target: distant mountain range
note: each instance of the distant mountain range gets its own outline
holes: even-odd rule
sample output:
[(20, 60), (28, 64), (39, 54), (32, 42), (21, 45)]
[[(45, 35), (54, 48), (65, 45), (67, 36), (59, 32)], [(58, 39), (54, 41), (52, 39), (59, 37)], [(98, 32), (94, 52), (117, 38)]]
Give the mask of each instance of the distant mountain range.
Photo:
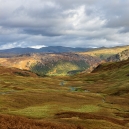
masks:
[(94, 49), (92, 48), (73, 48), (69, 47), (57, 46), (51, 46), (47, 47), (43, 47), (39, 49), (29, 48), (14, 48), (10, 49), (0, 50), (0, 53), (3, 54), (19, 54), (34, 53), (56, 53), (71, 52), (82, 52)]
[(125, 46), (109, 48), (104, 48), (106, 47), (100, 48), (74, 48), (58, 46), (51, 46), (49, 47), (44, 47), (39, 49), (29, 48), (15, 48), (3, 50), (0, 50), (0, 64), (1, 66), (12, 67), (29, 70), (42, 76), (47, 75), (71, 75), (79, 73), (83, 71), (84, 73), (86, 72), (90, 72), (96, 68), (99, 64), (107, 62), (114, 62), (128, 59), (129, 55), (129, 46)]

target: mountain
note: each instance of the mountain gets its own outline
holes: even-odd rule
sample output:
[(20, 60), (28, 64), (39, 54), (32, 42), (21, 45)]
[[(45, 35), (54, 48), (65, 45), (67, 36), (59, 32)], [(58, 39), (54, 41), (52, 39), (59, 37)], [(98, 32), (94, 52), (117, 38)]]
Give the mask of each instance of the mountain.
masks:
[(107, 61), (110, 62), (116, 62), (124, 60), (127, 60), (129, 57), (129, 49), (125, 50), (117, 54), (111, 56), (107, 58)]
[[(57, 46), (56, 47), (52, 46), (50, 47), (46, 47), (38, 49), (28, 48), (16, 48), (5, 50), (1, 50), (0, 53), (0, 64), (4, 66), (11, 67), (17, 67), (15, 68), (30, 70), (42, 76), (47, 75), (71, 75), (79, 73), (84, 71), (85, 73), (90, 72), (101, 63), (104, 61), (107, 62), (112, 60), (113, 61), (119, 61), (123, 59), (127, 59), (128, 57), (128, 51), (126, 50), (129, 46), (125, 46), (109, 48), (101, 47), (103, 48), (90, 49), (77, 48), (73, 48)], [(72, 52), (71, 54), (71, 51), (85, 51), (87, 50), (87, 52)], [(68, 52), (66, 54), (65, 51), (67, 51)], [(120, 52), (119, 53), (119, 54), (116, 53)]]
[(49, 54), (44, 53), (44, 54), (39, 53), (35, 54), (34, 53), (32, 54), (25, 54), (9, 58), (0, 58), (0, 63), (2, 66), (11, 67), (15, 67), (21, 69), (31, 70), (31, 71), (40, 75), (68, 75), (75, 74), (77, 73), (85, 70), (92, 66), (95, 67), (102, 61), (99, 58), (90, 56), (88, 55), (80, 55), (72, 53), (65, 53), (55, 54), (47, 53)]
[(70, 52), (77, 52), (90, 50), (93, 48), (73, 48), (69, 47), (55, 46), (51, 46), (47, 47), (43, 47), (39, 49), (29, 48), (14, 48), (10, 49), (0, 50), (0, 54), (19, 54), (34, 53), (55, 53)]

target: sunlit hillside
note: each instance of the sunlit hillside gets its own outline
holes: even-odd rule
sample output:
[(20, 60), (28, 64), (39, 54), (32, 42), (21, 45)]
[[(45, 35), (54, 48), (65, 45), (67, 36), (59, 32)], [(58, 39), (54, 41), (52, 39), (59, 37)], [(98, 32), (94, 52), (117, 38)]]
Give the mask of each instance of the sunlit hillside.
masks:
[(84, 55), (84, 56), (73, 53), (69, 53), (51, 54), (42, 54), (36, 53), (38, 54), (28, 54), (17, 56), (6, 58), (0, 58), (0, 65), (8, 67), (14, 67), (16, 68), (29, 70), (42, 76), (45, 75), (65, 75), (72, 75), (83, 71), (87, 69), (92, 66), (96, 66), (102, 61), (98, 58), (87, 55)]
[(83, 55), (87, 54), (91, 56), (96, 56), (101, 58), (102, 59), (106, 59), (108, 57), (121, 52), (127, 49), (129, 49), (129, 46), (120, 46), (120, 47), (106, 48), (100, 48), (96, 49), (86, 52), (80, 52), (79, 54)]

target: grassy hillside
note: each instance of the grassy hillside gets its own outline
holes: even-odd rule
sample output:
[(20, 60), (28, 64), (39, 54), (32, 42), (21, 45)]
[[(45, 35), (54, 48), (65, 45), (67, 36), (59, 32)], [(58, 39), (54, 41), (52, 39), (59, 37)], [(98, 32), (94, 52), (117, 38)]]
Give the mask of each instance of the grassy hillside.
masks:
[(11, 67), (13, 68), (7, 68), (3, 66), (0, 66), (0, 74), (3, 75), (16, 76), (16, 75), (26, 77), (38, 77), (36, 74), (30, 71), (26, 70), (23, 70), (16, 68)]
[(89, 52), (81, 52), (78, 54), (85, 55), (87, 54), (91, 56), (96, 56), (102, 59), (106, 59), (111, 56), (115, 54), (117, 54), (127, 49), (129, 49), (129, 46), (120, 46), (120, 47), (106, 48), (100, 48), (88, 51)]
[(37, 77), (29, 76), (27, 77), (16, 74), (12, 74), (9, 70), (4, 69), (6, 74), (2, 73), (0, 68), (0, 115), (1, 113), (0, 122), (1, 120), (0, 127), (9, 128), (19, 127), (22, 129), (26, 128), (26, 127), (34, 129), (39, 128), (58, 128), (59, 126), (63, 129), (67, 128), (76, 129), (84, 129), (82, 128), (91, 129), (128, 129), (129, 127), (129, 79), (129, 60), (120, 62), (102, 64), (90, 74), (83, 73), (68, 77)]
[(62, 75), (69, 75), (78, 73), (88, 68), (89, 66), (89, 64), (82, 60), (83, 61), (64, 61), (66, 60), (62, 61), (64, 60), (61, 61), (50, 63), (46, 65), (44, 65), (40, 63), (31, 65), (30, 69), (31, 71), (40, 75), (59, 75), (57, 76)]

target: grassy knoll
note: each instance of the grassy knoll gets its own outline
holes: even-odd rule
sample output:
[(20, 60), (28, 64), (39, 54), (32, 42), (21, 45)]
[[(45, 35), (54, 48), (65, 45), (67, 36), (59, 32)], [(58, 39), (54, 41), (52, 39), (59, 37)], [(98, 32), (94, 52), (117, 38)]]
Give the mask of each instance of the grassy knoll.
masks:
[[(6, 73), (5, 75), (1, 71), (0, 78), (0, 115), (1, 113), (0, 121), (6, 122), (6, 126), (0, 122), (0, 128), (14, 128), (16, 125), (16, 128), (21, 127), (21, 129), (28, 128), (40, 129), (45, 127), (49, 129), (53, 128), (58, 129), (59, 127), (62, 129), (68, 128), (69, 129), (107, 129), (128, 129), (129, 127), (129, 72), (129, 60), (120, 62), (103, 64), (98, 66), (96, 70), (89, 74), (83, 73), (72, 76), (40, 77), (32, 75), (26, 77), (15, 73), (13, 71), (4, 69)], [(10, 75), (13, 73), (13, 76)]]

